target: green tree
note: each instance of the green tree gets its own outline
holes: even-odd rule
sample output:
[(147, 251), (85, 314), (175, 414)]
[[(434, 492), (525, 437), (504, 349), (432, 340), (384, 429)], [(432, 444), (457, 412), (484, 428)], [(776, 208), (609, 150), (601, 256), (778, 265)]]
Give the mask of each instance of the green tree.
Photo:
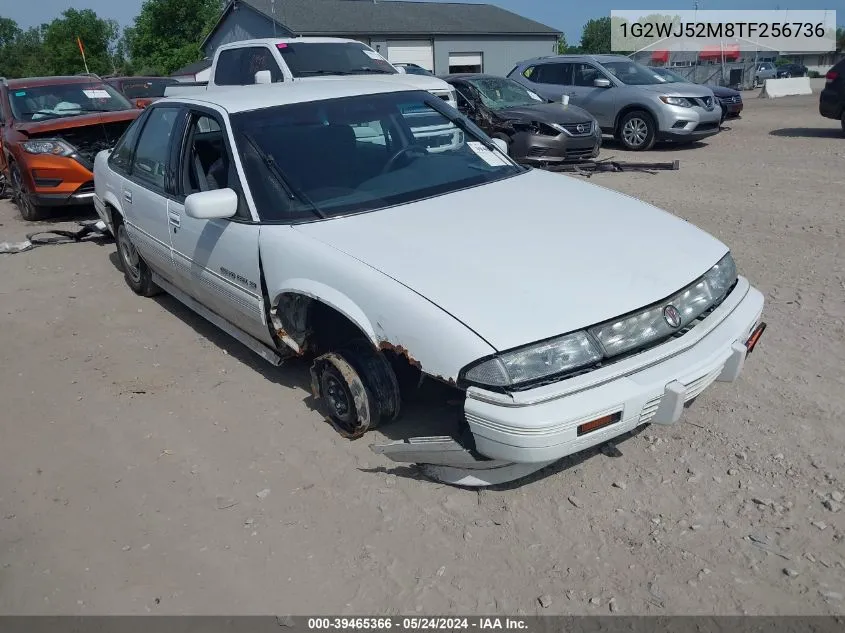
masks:
[(837, 52), (841, 52), (845, 51), (845, 27), (839, 26), (836, 30), (836, 48)]
[(115, 70), (111, 54), (112, 47), (118, 38), (119, 30), (116, 21), (99, 18), (93, 10), (87, 9), (82, 10), (68, 9), (48, 25), (43, 35), (43, 67), (50, 74), (56, 75), (81, 73), (86, 70), (78, 45), (77, 38), (82, 41), (89, 71), (93, 73), (106, 74)]
[(23, 32), (15, 21), (8, 18), (0, 17), (0, 76), (14, 78), (28, 76), (35, 74), (45, 74), (43, 67), (43, 37), (46, 26), (33, 27)]
[(580, 48), (586, 54), (611, 53), (611, 20), (609, 16), (605, 17), (592, 19), (587, 22), (583, 29)]
[(222, 0), (145, 0), (131, 28), (126, 29), (125, 37), (132, 64), (135, 68), (142, 68), (166, 75), (180, 67), (202, 59), (203, 55), (200, 45), (219, 17), (223, 7)]

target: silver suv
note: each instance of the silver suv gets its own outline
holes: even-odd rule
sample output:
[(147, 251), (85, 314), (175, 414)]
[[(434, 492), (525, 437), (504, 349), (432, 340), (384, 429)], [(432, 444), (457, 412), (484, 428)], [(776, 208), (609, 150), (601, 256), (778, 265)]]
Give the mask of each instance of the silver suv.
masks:
[(691, 142), (717, 134), (720, 130), (721, 109), (711, 90), (703, 85), (667, 82), (650, 69), (620, 55), (561, 55), (528, 60), (520, 63), (507, 75), (548, 99), (560, 101), (564, 95), (569, 95), (569, 102), (590, 112), (598, 120), (604, 134), (612, 134), (629, 150), (648, 150), (656, 141), (665, 140)]

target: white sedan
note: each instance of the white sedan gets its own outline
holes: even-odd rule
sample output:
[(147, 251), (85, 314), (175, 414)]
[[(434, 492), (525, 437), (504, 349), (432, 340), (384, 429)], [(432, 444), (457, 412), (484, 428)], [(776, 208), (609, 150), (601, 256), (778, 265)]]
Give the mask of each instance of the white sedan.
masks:
[[(672, 424), (679, 420), (683, 407), (715, 381), (734, 382), (762, 332), (763, 296), (738, 274), (728, 248), (718, 240), (670, 214), (623, 195), (571, 178), (521, 167), (462, 115), (432, 94), (377, 80), (335, 80), (294, 85), (258, 85), (161, 100), (150, 106), (112, 150), (96, 156), (96, 209), (115, 235), (127, 284), (138, 294), (169, 293), (276, 365), (291, 356), (311, 355), (313, 390), (327, 417), (344, 436), (355, 437), (401, 414), (403, 391), (427, 378), (449, 385), (463, 401), (463, 413), (449, 436), (411, 438), (372, 447), (392, 460), (425, 464), (434, 478), (465, 485), (484, 485), (513, 479), (647, 423)], [(408, 122), (407, 111), (455, 132), (453, 145), (433, 149)]]

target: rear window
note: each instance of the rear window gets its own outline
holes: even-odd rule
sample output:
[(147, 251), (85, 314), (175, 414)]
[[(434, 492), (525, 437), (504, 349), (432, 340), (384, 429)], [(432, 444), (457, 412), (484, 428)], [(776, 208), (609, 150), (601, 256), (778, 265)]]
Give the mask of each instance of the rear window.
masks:
[(376, 74), (397, 74), (395, 68), (380, 55), (360, 42), (295, 42), (293, 43), (280, 43), (276, 46), (294, 77), (300, 77), (324, 75)]
[(122, 91), (125, 96), (130, 99), (151, 98), (163, 97), (166, 86), (177, 84), (176, 80), (168, 78), (151, 78), (149, 79), (130, 79), (122, 81)]

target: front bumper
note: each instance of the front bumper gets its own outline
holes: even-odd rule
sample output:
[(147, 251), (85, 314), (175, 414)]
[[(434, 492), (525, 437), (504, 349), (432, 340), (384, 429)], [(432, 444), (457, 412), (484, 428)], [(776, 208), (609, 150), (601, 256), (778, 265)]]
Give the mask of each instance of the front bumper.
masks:
[(518, 162), (531, 163), (556, 163), (588, 160), (599, 155), (601, 140), (600, 133), (594, 133), (584, 136), (570, 136), (564, 133), (554, 136), (535, 134), (527, 132), (517, 132), (513, 137), (509, 149), (510, 156)]
[(717, 104), (711, 111), (698, 106), (687, 108), (662, 104), (659, 115), (657, 139), (667, 141), (689, 141), (702, 139), (716, 134), (720, 131), (721, 109)]
[(18, 162), (25, 170), (23, 176), (33, 203), (39, 206), (50, 207), (69, 205), (89, 204), (93, 201), (94, 191), (93, 174), (89, 166), (84, 164), (78, 159), (73, 157), (24, 154)]
[(744, 106), (742, 102), (736, 102), (726, 103), (722, 102), (722, 106), (725, 110), (728, 117), (737, 116), (742, 112)]
[[(558, 383), (512, 394), (495, 393), (472, 387), (466, 392), (465, 413), (478, 453), (493, 460), (518, 463), (547, 463), (607, 441), (648, 422), (675, 423), (680, 414), (679, 406), (695, 398), (715, 381), (733, 382), (738, 377), (745, 359), (745, 343), (759, 323), (764, 303), (763, 295), (741, 277), (734, 291), (713, 313), (682, 337), (601, 369)], [(619, 414), (619, 420), (613, 424), (579, 436), (578, 427), (587, 422), (612, 414)]]

